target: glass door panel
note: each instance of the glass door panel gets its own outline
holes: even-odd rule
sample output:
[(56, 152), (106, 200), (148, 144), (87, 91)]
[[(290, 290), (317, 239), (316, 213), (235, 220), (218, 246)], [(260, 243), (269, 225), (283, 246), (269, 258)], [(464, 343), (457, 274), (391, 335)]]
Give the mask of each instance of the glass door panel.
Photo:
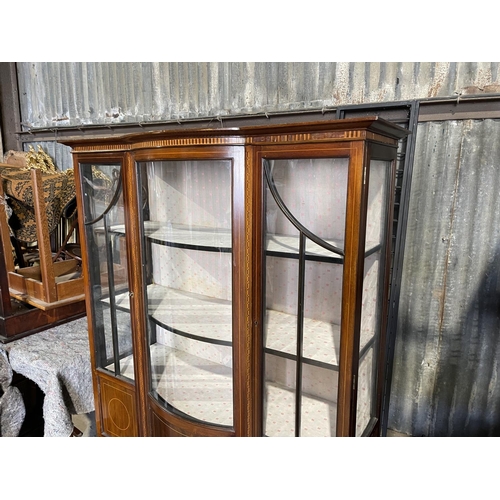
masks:
[(127, 272), (127, 254), (125, 242), (124, 209), (121, 172), (121, 164), (80, 164), (84, 211), (85, 234), (88, 242), (90, 279), (93, 321), (94, 341), (96, 348), (96, 359), (99, 367), (118, 375), (134, 380), (132, 349), (132, 340), (129, 307), (129, 288)]
[(266, 252), (265, 271), (266, 306), (264, 316), (265, 379), (264, 384), (264, 434), (268, 436), (335, 436), (336, 428), (343, 262), (348, 166), (348, 158), (323, 158), (295, 160), (263, 160), (266, 180), (265, 237)]
[(360, 340), (360, 350), (358, 380), (357, 420), (356, 435), (362, 435), (370, 422), (371, 418), (375, 416), (376, 389), (378, 361), (377, 357), (380, 333), (385, 271), (384, 266), (387, 248), (385, 244), (387, 233), (387, 212), (389, 204), (389, 189), (388, 185), (390, 162), (382, 161), (370, 161), (368, 196), (364, 270)]
[(152, 393), (168, 410), (200, 421), (227, 426), (233, 426), (232, 315), (232, 265), (231, 160), (200, 160), (196, 161), (158, 161), (138, 164), (141, 182), (143, 221), (143, 236), (145, 253), (144, 270), (147, 284), (146, 293), (148, 311)]

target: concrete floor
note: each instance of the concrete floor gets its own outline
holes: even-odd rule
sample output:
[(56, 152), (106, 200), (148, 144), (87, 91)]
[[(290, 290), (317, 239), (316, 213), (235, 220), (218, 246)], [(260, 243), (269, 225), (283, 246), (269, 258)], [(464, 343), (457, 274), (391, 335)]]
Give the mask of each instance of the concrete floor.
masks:
[(387, 432), (387, 437), (411, 437), (409, 435), (397, 432), (390, 429), (388, 429)]
[(80, 437), (96, 437), (95, 422), (95, 413), (93, 412), (89, 414), (74, 415), (72, 416), (73, 424), (84, 434)]

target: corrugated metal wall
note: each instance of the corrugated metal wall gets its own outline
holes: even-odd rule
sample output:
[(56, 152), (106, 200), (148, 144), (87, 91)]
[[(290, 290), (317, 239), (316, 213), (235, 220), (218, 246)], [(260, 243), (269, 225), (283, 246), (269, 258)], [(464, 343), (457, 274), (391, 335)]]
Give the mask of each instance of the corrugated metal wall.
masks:
[(270, 62), (194, 63), (153, 63), (149, 62), (111, 63), (78, 62), (70, 63), (22, 62), (18, 64), (22, 116), (24, 124), (32, 128), (43, 128), (55, 126), (156, 121), (285, 111), (343, 105), (453, 96), (457, 93), (500, 91), (499, 63), (445, 63), (321, 62), (291, 63)]
[(477, 436), (500, 435), (500, 140), (500, 121), (487, 120), (483, 121), (453, 121), (419, 124), (418, 131), (408, 221), (390, 410), (389, 427), (417, 436)]
[[(500, 435), (499, 339), (500, 335), (500, 217), (499, 194), (500, 122), (488, 121), (454, 121), (419, 124), (402, 286), (389, 421), (389, 427), (412, 435)], [(31, 63), (18, 63), (22, 118), (25, 127), (37, 128), (159, 121), (326, 108), (332, 106), (455, 96), (460, 94), (500, 92), (499, 63)], [(47, 142), (42, 144), (61, 169), (71, 166), (69, 151), (63, 146)]]

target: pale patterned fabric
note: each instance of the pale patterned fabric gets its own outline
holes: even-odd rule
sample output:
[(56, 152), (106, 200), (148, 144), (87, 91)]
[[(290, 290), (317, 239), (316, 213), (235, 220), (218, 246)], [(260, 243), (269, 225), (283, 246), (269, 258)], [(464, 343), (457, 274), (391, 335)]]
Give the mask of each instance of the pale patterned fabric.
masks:
[(18, 388), (10, 385), (12, 381), (13, 372), (9, 362), (7, 353), (2, 345), (0, 345), (0, 437), (16, 437), (18, 436), (24, 420), (26, 411), (22, 396)]
[(65, 437), (70, 436), (73, 430), (71, 415), (89, 413), (94, 410), (94, 402), (88, 336), (87, 318), (82, 318), (6, 344), (11, 366), (14, 371), (23, 375), (37, 384), (44, 393), (43, 415), (44, 419), (44, 436), (49, 437), (61, 436)]

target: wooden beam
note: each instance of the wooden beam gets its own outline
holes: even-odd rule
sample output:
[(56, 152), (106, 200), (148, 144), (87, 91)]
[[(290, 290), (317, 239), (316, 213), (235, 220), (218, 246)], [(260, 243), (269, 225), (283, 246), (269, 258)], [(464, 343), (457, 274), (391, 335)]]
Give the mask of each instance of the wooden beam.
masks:
[(16, 62), (0, 62), (0, 124), (2, 136), (1, 144), (3, 149), (0, 153), (10, 150), (22, 150), (22, 144), (17, 133), (21, 128), (21, 119)]
[(3, 252), (5, 263), (5, 273), (14, 271), (14, 260), (12, 252), (12, 247), (10, 237), (10, 229), (8, 223), (7, 214), (5, 206), (5, 202), (3, 186), (3, 183), (0, 179), (0, 235), (1, 243), (3, 246)]
[(50, 236), (48, 233), (48, 225), (46, 213), (46, 209), (44, 199), (42, 175), (40, 169), (32, 169), (31, 174), (33, 189), (33, 194), (35, 214), (37, 223), (36, 227), (40, 260), (41, 275), (43, 284), (44, 296), (44, 302), (53, 302), (57, 301), (57, 291), (54, 272), (50, 242)]

